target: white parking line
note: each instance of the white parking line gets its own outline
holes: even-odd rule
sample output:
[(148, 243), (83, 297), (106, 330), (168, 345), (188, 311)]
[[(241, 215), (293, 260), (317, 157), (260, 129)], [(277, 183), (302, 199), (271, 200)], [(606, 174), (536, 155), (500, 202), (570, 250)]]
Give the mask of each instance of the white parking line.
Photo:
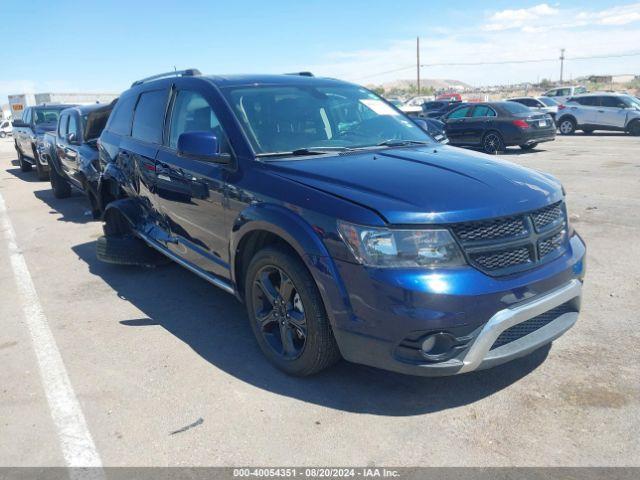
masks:
[(24, 257), (16, 242), (15, 232), (10, 220), (3, 197), (0, 193), (0, 229), (7, 242), (9, 257), (26, 323), (31, 337), (52, 419), (56, 429), (64, 459), (68, 467), (95, 467), (89, 471), (71, 471), (71, 476), (102, 478), (104, 474), (100, 457), (97, 451), (70, 381), (61, 356), (41, 305)]

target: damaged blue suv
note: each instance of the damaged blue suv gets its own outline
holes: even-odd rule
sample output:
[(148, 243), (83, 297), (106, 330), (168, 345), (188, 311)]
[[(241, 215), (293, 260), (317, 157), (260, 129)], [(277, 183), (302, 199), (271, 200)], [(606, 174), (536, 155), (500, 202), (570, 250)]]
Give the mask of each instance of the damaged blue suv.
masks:
[(291, 375), (310, 375), (341, 359), (409, 374), (433, 376), (455, 374), (491, 367), (530, 353), (564, 334), (577, 321), (585, 266), (585, 245), (568, 221), (563, 188), (554, 177), (484, 155), (438, 144), (413, 120), (370, 91), (359, 86), (306, 73), (283, 75), (203, 76), (195, 69), (141, 79), (121, 95), (99, 141), (99, 154), (104, 170), (98, 190), (104, 205), (104, 236), (97, 243), (99, 259), (116, 264), (151, 264), (163, 255), (244, 301), (258, 344), (270, 362)]

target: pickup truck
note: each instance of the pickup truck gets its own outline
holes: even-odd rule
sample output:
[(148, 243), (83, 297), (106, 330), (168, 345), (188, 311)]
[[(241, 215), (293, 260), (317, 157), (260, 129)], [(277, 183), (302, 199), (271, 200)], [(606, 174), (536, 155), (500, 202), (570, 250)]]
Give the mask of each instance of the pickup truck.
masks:
[(22, 172), (29, 172), (35, 164), (39, 180), (47, 180), (49, 176), (49, 167), (45, 160), (40, 158), (37, 149), (38, 141), (41, 140), (45, 132), (51, 131), (55, 130), (60, 112), (65, 109), (74, 106), (72, 105), (56, 104), (58, 105), (42, 105), (26, 108), (21, 119), (13, 121), (13, 134), (15, 147)]
[[(437, 143), (418, 124), (366, 88), (337, 80), (306, 75), (243, 75), (203, 76), (196, 69), (162, 74), (135, 82), (119, 99), (99, 141), (102, 199), (111, 198), (103, 214), (105, 235), (95, 243), (98, 259), (115, 264), (136, 264), (131, 255), (137, 245), (158, 252), (243, 301), (258, 345), (275, 366), (292, 375), (311, 375), (340, 359), (415, 375), (451, 375), (495, 366), (528, 354), (558, 338), (573, 326), (578, 317), (585, 264), (585, 245), (568, 220), (564, 187), (553, 176), (477, 153)], [(153, 294), (188, 303), (168, 287)], [(236, 342), (238, 359), (247, 354), (247, 343)]]
[(98, 184), (101, 170), (98, 161), (98, 154), (97, 141), (106, 124), (113, 107), (113, 103), (108, 105), (98, 104), (68, 108), (61, 111), (56, 129), (51, 132), (46, 132), (38, 146), (39, 155), (50, 167), (50, 181), (55, 198), (67, 198), (71, 193), (71, 188), (75, 187), (88, 196), (94, 218), (99, 218), (101, 211), (101, 205), (97, 195)]

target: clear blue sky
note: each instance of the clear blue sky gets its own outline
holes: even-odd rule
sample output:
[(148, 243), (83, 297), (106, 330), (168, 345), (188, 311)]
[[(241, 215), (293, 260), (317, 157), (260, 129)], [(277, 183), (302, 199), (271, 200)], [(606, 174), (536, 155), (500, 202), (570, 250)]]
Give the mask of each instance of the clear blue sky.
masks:
[[(640, 51), (640, 3), (621, 1), (578, 2), (510, 1), (434, 1), (416, 0), (378, 2), (354, 0), (290, 1), (189, 1), (169, 2), (105, 0), (101, 1), (0, 0), (0, 14), (4, 44), (0, 52), (0, 103), (4, 103), (6, 94), (28, 89), (39, 91), (95, 91), (118, 92), (140, 77), (177, 68), (196, 67), (206, 73), (273, 72), (313, 69), (316, 73), (335, 76), (364, 83), (375, 83), (400, 78), (413, 78), (415, 72), (410, 70), (389, 74), (379, 72), (409, 66), (414, 62), (415, 35), (421, 35), (423, 62), (432, 62), (535, 58), (556, 58), (562, 45), (567, 48), (567, 56), (618, 53)], [(425, 67), (423, 77), (454, 78), (474, 84), (493, 84), (557, 76), (557, 61), (542, 64), (483, 68), (471, 67)], [(591, 62), (575, 62), (567, 66), (568, 75), (588, 73), (640, 73), (640, 56)]]

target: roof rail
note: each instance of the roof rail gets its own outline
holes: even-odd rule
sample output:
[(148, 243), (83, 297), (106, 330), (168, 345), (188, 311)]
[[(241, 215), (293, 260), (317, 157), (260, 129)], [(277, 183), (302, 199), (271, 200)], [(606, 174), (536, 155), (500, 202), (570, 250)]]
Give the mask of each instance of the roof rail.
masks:
[(139, 85), (150, 81), (159, 79), (164, 78), (184, 76), (200, 76), (201, 72), (197, 69), (192, 68), (178, 71), (173, 71), (159, 74), (147, 77), (136, 81), (132, 83), (131, 87)]
[(294, 75), (299, 76), (314, 77), (313, 73), (309, 71), (302, 71), (300, 72), (294, 72), (284, 74), (286, 75)]

